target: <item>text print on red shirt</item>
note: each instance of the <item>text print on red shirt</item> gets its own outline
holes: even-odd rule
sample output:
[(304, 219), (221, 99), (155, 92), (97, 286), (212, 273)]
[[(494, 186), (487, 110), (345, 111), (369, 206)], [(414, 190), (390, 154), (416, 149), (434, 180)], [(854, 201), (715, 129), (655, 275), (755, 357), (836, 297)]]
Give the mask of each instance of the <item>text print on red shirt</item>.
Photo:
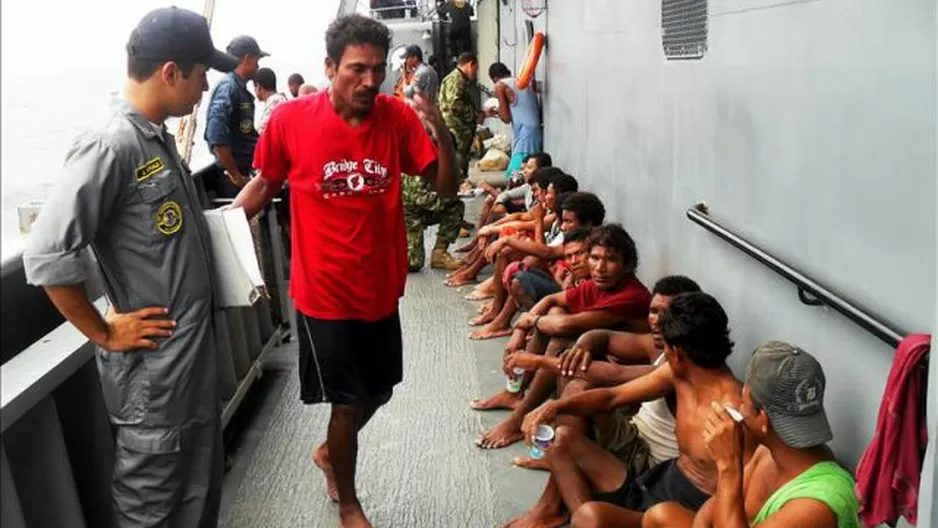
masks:
[(350, 196), (357, 193), (367, 194), (371, 195), (384, 193), (391, 185), (391, 180), (388, 176), (388, 170), (380, 162), (366, 158), (360, 165), (358, 161), (345, 159), (337, 161), (330, 161), (323, 166), (323, 181), (318, 184), (319, 191), (325, 199), (341, 196)]

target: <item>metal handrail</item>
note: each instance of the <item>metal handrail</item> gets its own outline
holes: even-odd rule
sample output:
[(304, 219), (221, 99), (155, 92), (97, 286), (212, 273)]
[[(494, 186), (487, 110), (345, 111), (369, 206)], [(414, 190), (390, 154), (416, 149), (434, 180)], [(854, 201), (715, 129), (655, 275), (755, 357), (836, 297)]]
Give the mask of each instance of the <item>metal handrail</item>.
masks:
[(902, 340), (904, 333), (835, 293), (805, 275), (717, 222), (710, 217), (708, 208), (705, 203), (698, 203), (686, 211), (686, 217), (766, 266), (797, 286), (799, 298), (804, 304), (811, 306), (827, 305), (895, 349)]

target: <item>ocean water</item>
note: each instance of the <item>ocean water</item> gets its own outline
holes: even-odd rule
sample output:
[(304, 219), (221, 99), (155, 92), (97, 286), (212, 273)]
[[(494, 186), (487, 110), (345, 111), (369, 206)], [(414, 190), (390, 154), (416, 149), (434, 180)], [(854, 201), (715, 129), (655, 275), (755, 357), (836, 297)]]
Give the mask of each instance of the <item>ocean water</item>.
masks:
[[(62, 167), (67, 152), (75, 138), (93, 124), (107, 118), (110, 102), (123, 85), (123, 71), (91, 71), (83, 74), (81, 79), (64, 78), (51, 75), (29, 75), (30, 82), (17, 82), (17, 78), (5, 75), (2, 79), (2, 108), (0, 112), (2, 142), (0, 160), (0, 218), (3, 261), (20, 250), (23, 240), (17, 228), (16, 207), (34, 201), (43, 201), (63, 177)], [(205, 105), (201, 105), (192, 159), (193, 169), (211, 160), (206, 144), (201, 140), (204, 123)], [(175, 134), (179, 120), (172, 119), (167, 122), (168, 131)], [(209, 80), (212, 85), (218, 77), (213, 75)], [(207, 100), (208, 92), (202, 98)]]

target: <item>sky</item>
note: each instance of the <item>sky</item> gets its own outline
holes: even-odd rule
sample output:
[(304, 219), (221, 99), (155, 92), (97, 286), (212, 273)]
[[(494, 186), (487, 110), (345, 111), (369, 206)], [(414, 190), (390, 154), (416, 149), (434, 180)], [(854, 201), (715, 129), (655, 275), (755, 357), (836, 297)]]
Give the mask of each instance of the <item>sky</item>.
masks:
[[(115, 76), (115, 83), (119, 83), (124, 73), (124, 46), (132, 29), (145, 13), (157, 7), (175, 5), (201, 13), (204, 7), (204, 0), (172, 0), (168, 2), (148, 0), (49, 0), (42, 2), (30, 2), (26, 0), (4, 0), (0, 17), (0, 66), (5, 85), (15, 72), (18, 82), (28, 81), (30, 77), (51, 72), (74, 75), (92, 72)], [(335, 16), (339, 0), (215, 0), (215, 11), (212, 26), (213, 41), (222, 50), (232, 37), (246, 33), (256, 38), (263, 49), (272, 55), (260, 63), (275, 70), (282, 91), (290, 73), (301, 72), (309, 83), (323, 84), (324, 30)]]

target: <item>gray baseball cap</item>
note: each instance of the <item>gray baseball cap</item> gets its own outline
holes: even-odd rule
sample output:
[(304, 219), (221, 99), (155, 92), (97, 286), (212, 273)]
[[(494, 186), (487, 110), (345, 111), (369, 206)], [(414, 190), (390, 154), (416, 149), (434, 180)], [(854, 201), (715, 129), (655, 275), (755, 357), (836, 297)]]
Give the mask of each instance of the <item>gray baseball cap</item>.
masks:
[(795, 448), (807, 448), (828, 443), (833, 436), (823, 405), (824, 393), (826, 382), (822, 367), (812, 355), (793, 345), (784, 342), (774, 341), (757, 347), (748, 362), (745, 378), (753, 399), (764, 408), (775, 432), (786, 445)]

